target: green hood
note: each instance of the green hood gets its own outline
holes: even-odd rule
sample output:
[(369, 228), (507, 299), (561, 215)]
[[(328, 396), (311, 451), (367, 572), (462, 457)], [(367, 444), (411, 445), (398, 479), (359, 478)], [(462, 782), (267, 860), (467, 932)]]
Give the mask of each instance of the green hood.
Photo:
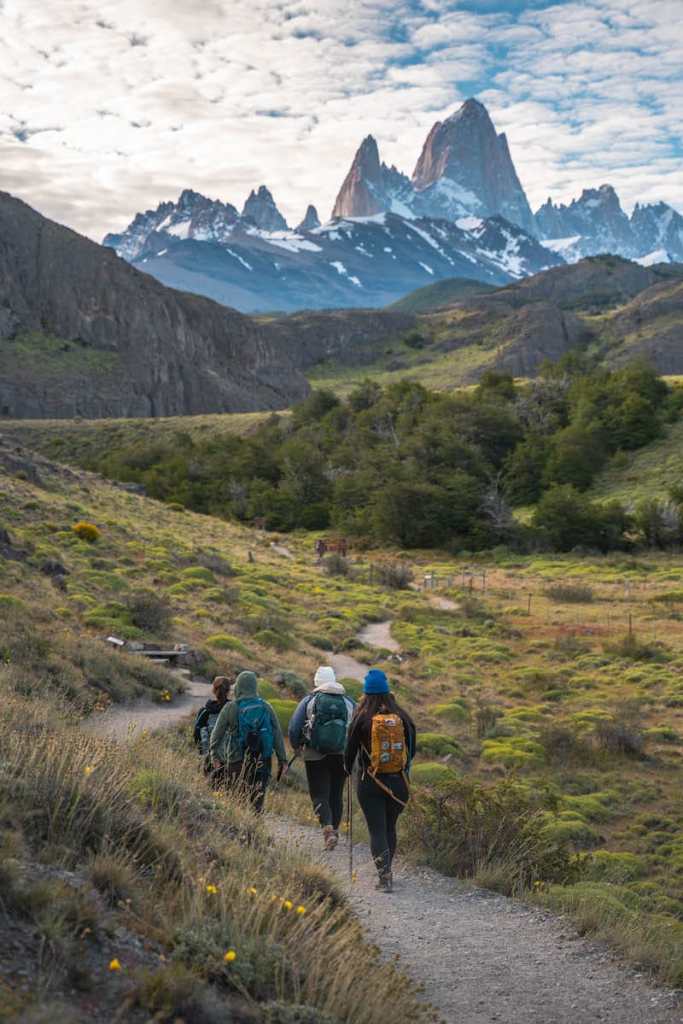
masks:
[(257, 697), (258, 693), (258, 684), (256, 674), (250, 671), (242, 671), (237, 678), (235, 688), (235, 700)]

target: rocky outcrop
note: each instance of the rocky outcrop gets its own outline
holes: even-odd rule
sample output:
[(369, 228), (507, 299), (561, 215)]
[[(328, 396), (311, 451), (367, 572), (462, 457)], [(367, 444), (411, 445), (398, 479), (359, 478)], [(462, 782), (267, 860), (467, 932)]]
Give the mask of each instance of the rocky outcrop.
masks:
[(216, 411), (242, 411), (283, 407), (307, 394), (307, 383), (297, 371), (290, 352), (248, 318), (203, 298), (172, 291), (118, 258), (116, 254), (47, 219), (7, 193), (0, 193), (0, 378), (0, 415), (12, 417), (47, 417), (164, 416)]
[(658, 260), (683, 261), (683, 217), (668, 204), (661, 202), (650, 204), (636, 204), (630, 221), (634, 245), (641, 258), (653, 257), (651, 261)]
[(269, 232), (288, 230), (287, 222), (278, 209), (272, 195), (266, 186), (261, 185), (257, 191), (252, 190), (243, 207), (242, 217), (249, 220), (259, 229)]
[(297, 365), (305, 370), (328, 360), (333, 360), (340, 365), (359, 366), (372, 362), (387, 343), (397, 341), (416, 325), (416, 317), (411, 314), (386, 311), (356, 310), (341, 310), (326, 312), (308, 312), (272, 319), (266, 324), (267, 330), (277, 337), (281, 346), (291, 345), (291, 338), (296, 337), (296, 355)]
[(412, 192), (409, 180), (394, 167), (389, 167), (380, 161), (377, 143), (372, 135), (368, 135), (361, 144), (338, 194), (332, 213), (332, 218), (341, 217), (346, 218), (367, 217), (386, 211), (402, 212), (400, 208), (409, 206)]
[(505, 135), (498, 135), (485, 107), (474, 99), (470, 99), (445, 122), (437, 122), (428, 135), (411, 180), (396, 169), (381, 162), (376, 140), (370, 134), (361, 144), (339, 193), (333, 211), (332, 217), (366, 217), (385, 211), (452, 220), (472, 216), (482, 218), (499, 215), (530, 233), (535, 233), (535, 222), (513, 164)]
[(305, 216), (296, 229), (297, 232), (307, 231), (311, 231), (321, 226), (316, 207), (309, 203)]
[[(475, 380), (486, 370), (491, 368), (523, 377), (535, 375), (545, 360), (556, 361), (565, 353), (589, 343), (611, 364), (622, 364), (640, 356), (649, 360), (662, 373), (683, 373), (683, 352), (678, 341), (683, 323), (683, 267), (644, 267), (614, 256), (588, 258), (574, 265), (555, 268), (501, 289), (455, 303), (453, 312), (436, 313), (436, 322), (444, 351), (476, 345), (489, 354), (468, 377)], [(597, 321), (594, 314), (603, 314)]]
[(505, 134), (497, 134), (486, 107), (475, 99), (468, 99), (457, 112), (443, 122), (437, 122), (430, 131), (412, 176), (412, 183), (418, 194), (415, 206), (423, 215), (456, 218), (471, 215), (483, 217), (499, 215), (533, 234), (535, 230), (534, 220), (525, 194), (514, 167)]
[(665, 203), (636, 204), (630, 220), (622, 209), (617, 193), (611, 185), (603, 185), (597, 189), (587, 189), (568, 205), (554, 204), (550, 198), (536, 213), (535, 218), (539, 237), (570, 261), (593, 255), (608, 253), (642, 261), (644, 265), (683, 260), (683, 217)]

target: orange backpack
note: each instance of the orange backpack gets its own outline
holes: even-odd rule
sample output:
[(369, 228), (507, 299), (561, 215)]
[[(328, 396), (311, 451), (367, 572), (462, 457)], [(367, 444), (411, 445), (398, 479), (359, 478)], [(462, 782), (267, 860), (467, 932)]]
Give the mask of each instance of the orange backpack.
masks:
[(403, 772), (407, 765), (407, 756), (404, 725), (400, 716), (395, 714), (377, 714), (372, 717), (370, 763), (370, 771), (372, 775)]

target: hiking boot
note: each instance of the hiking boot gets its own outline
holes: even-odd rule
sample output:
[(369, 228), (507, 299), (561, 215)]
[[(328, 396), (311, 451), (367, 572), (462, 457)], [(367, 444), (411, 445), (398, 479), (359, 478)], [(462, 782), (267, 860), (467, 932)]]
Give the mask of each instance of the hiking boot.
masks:
[(332, 826), (328, 825), (323, 828), (323, 835), (325, 850), (327, 851), (331, 851), (335, 849), (338, 843), (338, 833), (334, 830)]
[(380, 875), (375, 890), (387, 893), (393, 893), (393, 877), (391, 871), (388, 874)]

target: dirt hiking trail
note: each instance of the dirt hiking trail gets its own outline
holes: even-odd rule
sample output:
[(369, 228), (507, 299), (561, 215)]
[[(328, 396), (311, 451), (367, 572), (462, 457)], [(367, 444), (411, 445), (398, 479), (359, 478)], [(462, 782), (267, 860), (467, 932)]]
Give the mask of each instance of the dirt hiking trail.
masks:
[[(394, 893), (388, 895), (374, 890), (376, 875), (368, 846), (354, 844), (354, 882), (349, 882), (347, 846), (343, 839), (334, 853), (323, 852), (320, 830), (283, 819), (269, 819), (269, 826), (278, 840), (304, 852), (336, 874), (367, 934), (387, 959), (395, 958), (403, 971), (424, 988), (424, 997), (447, 1024), (683, 1024), (683, 1007), (675, 994), (652, 987), (639, 973), (619, 963), (605, 949), (579, 938), (569, 922), (492, 893), (470, 889), (431, 870), (396, 864)], [(111, 709), (84, 722), (83, 728), (125, 742), (139, 730), (170, 727), (205, 702), (210, 691), (208, 684), (189, 680), (186, 692), (165, 706), (145, 702)], [(355, 663), (364, 674), (367, 666)]]
[(616, 961), (606, 949), (581, 939), (568, 921), (483, 890), (470, 889), (429, 869), (397, 865), (394, 892), (390, 895), (375, 891), (376, 874), (367, 845), (354, 845), (354, 883), (348, 883), (348, 848), (343, 838), (334, 853), (323, 853), (320, 830), (277, 819), (271, 827), (279, 840), (307, 853), (336, 874), (369, 936), (387, 958), (397, 958), (402, 970), (424, 988), (424, 997), (447, 1024), (681, 1024), (683, 1009), (675, 993), (655, 989), (637, 972)]
[(201, 707), (211, 695), (210, 684), (188, 679), (185, 692), (174, 697), (172, 702), (159, 704), (146, 701), (125, 705), (113, 706), (101, 713), (94, 713), (81, 724), (84, 729), (99, 736), (121, 740), (125, 740), (137, 732), (170, 727)]

